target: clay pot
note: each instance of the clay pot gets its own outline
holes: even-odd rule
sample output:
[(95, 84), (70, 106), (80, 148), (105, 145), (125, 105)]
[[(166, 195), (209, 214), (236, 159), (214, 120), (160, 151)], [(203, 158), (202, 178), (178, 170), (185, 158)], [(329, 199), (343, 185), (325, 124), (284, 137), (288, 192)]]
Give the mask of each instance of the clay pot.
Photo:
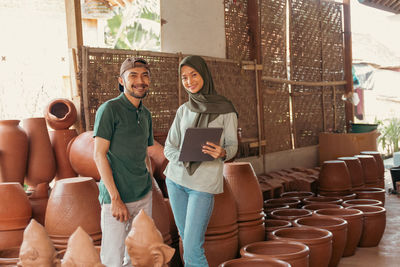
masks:
[(289, 198), (277, 198), (269, 199), (264, 201), (264, 208), (269, 208), (274, 206), (272, 205), (281, 204), (287, 205), (291, 208), (298, 208), (301, 204), (301, 200), (297, 198), (291, 198), (287, 197)]
[(48, 183), (41, 183), (36, 186), (34, 191), (28, 196), (32, 209), (32, 218), (33, 218), (39, 223), (43, 225), (44, 225), (45, 220), (45, 216), (49, 195), (48, 193), (50, 188)]
[(56, 180), (66, 178), (76, 177), (77, 173), (73, 169), (70, 163), (69, 158), (67, 152), (67, 148), (70, 141), (78, 135), (75, 129), (68, 129), (64, 130), (58, 130), (49, 132), (50, 139), (55, 156), (56, 162)]
[(360, 247), (373, 247), (378, 246), (381, 239), (384, 233), (386, 225), (386, 209), (382, 207), (376, 206), (352, 206), (351, 209), (357, 209), (362, 211), (364, 220), (363, 221), (363, 229), (359, 244), (357, 245)]
[(318, 196), (320, 197), (315, 197), (305, 198), (303, 201), (303, 202), (305, 205), (319, 203), (331, 204), (335, 204), (340, 205), (343, 201), (343, 200), (337, 197), (330, 197)]
[(87, 131), (80, 134), (69, 142), (67, 152), (71, 166), (72, 166), (73, 170), (81, 176), (92, 177), (97, 181), (101, 180), (100, 179), (100, 175), (93, 157), (94, 151), (94, 144), (93, 131)]
[(324, 191), (347, 191), (352, 188), (352, 184), (349, 171), (345, 162), (340, 160), (331, 160), (327, 161), (324, 161), (322, 165), (321, 170), (318, 181), (319, 185), (319, 190)]
[(284, 204), (269, 204), (269, 208), (264, 208), (264, 212), (267, 216), (271, 211), (275, 210), (280, 209), (286, 209), (291, 208), (288, 205)]
[(383, 207), (383, 203), (381, 201), (373, 199), (353, 199), (355, 200), (350, 200), (344, 201), (342, 204), (344, 208), (348, 207), (357, 205), (357, 206), (361, 205), (365, 206), (379, 206)]
[(293, 267), (304, 267), (309, 266), (308, 262), (309, 260), (309, 254), (310, 250), (307, 246), (299, 242), (291, 241), (266, 241), (262, 242), (256, 242), (245, 246), (241, 248), (240, 253), (243, 258), (252, 258), (269, 259), (274, 258), (288, 262)]
[(269, 219), (265, 220), (265, 226), (266, 240), (268, 240), (268, 233), (272, 232), (276, 230), (284, 228), (288, 228), (292, 226), (292, 224), (290, 221), (273, 219)]
[(316, 227), (324, 229), (329, 231), (333, 234), (332, 245), (332, 255), (328, 266), (331, 267), (337, 266), (343, 254), (346, 245), (347, 233), (347, 225), (348, 225), (346, 221), (342, 219), (329, 216), (311, 216), (313, 217), (308, 217), (297, 219), (292, 223), (296, 226)]
[(251, 220), (251, 214), (257, 214), (254, 216), (258, 216), (263, 210), (263, 199), (261, 189), (256, 175), (253, 168), (249, 162), (233, 162), (231, 163), (225, 163), (223, 171), (224, 176), (231, 188), (236, 201), (236, 204), (238, 212), (238, 221), (244, 221)]
[(153, 169), (154, 167), (153, 175), (156, 179), (160, 179), (164, 180), (166, 178), (164, 174), (163, 173), (169, 161), (166, 158), (164, 154), (164, 147), (159, 143), (155, 140), (153, 146), (148, 147), (147, 152), (151, 160), (152, 166)]
[(51, 145), (46, 123), (44, 118), (29, 118), (23, 120), (23, 127), (28, 135), (29, 143), (28, 163), (27, 168), (27, 173), (25, 179), (25, 183), (31, 186), (35, 186), (41, 183), (48, 183), (54, 178), (56, 171), (56, 163), (53, 150)]
[(359, 188), (364, 186), (364, 176), (362, 166), (360, 160), (356, 157), (339, 157), (338, 160), (341, 160), (345, 162), (349, 172), (351, 178), (352, 188)]
[(355, 199), (356, 198), (356, 194), (348, 191), (336, 192), (328, 192), (323, 191), (319, 192), (318, 196), (323, 197), (336, 197), (342, 199), (343, 201), (351, 199)]
[(370, 155), (374, 157), (378, 168), (378, 175), (379, 179), (384, 179), (384, 174), (385, 170), (384, 163), (383, 159), (380, 153), (381, 152), (375, 151), (363, 151), (359, 153), (362, 155)]
[(343, 209), (343, 206), (341, 205), (325, 203), (312, 203), (314, 204), (309, 204), (302, 207), (304, 209), (306, 209), (311, 211), (320, 210), (318, 209), (334, 208)]
[(68, 239), (80, 225), (92, 238), (95, 245), (99, 245), (101, 238), (100, 218), (101, 208), (98, 199), (99, 191), (95, 180), (90, 177), (79, 177), (75, 178), (68, 178), (57, 181), (50, 195), (48, 202), (45, 219), (45, 227), (57, 250), (66, 248)]
[(315, 211), (315, 214), (320, 215), (324, 215), (337, 217), (346, 220), (348, 224), (347, 239), (346, 244), (343, 255), (344, 257), (351, 256), (355, 254), (356, 248), (360, 240), (362, 232), (363, 222), (363, 215), (362, 211), (355, 209), (323, 209)]
[(13, 248), (2, 250), (0, 250), (0, 266), (5, 267), (12, 267), (17, 266), (17, 264), (19, 260), (19, 252), (20, 248), (19, 247), (15, 247)]
[(28, 139), (27, 135), (23, 129), (19, 125), (20, 120), (0, 120), (0, 183), (9, 182), (17, 182), (23, 185), (26, 172), (27, 161), (28, 153)]
[(44, 111), (44, 116), (49, 126), (50, 127), (55, 130), (63, 130), (67, 129), (75, 123), (77, 119), (77, 111), (75, 106), (71, 100), (60, 98), (59, 99), (55, 99), (49, 102)]
[(270, 217), (273, 219), (283, 220), (292, 221), (299, 218), (310, 216), (312, 216), (312, 212), (308, 210), (304, 209), (282, 209), (280, 210), (275, 210), (270, 213)]
[(378, 182), (379, 178), (379, 171), (378, 166), (374, 157), (375, 156), (367, 155), (357, 155), (354, 157), (356, 157), (360, 160), (362, 167), (363, 171), (364, 183), (367, 184), (375, 184)]
[(23, 231), (30, 221), (32, 214), (32, 209), (27, 196), (20, 183), (14, 182), (7, 182), (5, 183), (0, 183), (0, 250), (8, 249), (13, 247), (17, 247), (21, 245), (23, 237)]
[(292, 266), (288, 263), (284, 261), (272, 258), (270, 259), (247, 258), (238, 258), (240, 259), (235, 259), (227, 261), (219, 265), (219, 267), (250, 267), (248, 266), (255, 267), (289, 267)]
[(259, 219), (251, 221), (243, 222), (238, 222), (238, 228), (239, 248), (251, 243), (265, 240), (265, 229), (264, 218)]
[(310, 250), (309, 261), (309, 267), (327, 267), (329, 263), (332, 252), (332, 233), (327, 230), (322, 229), (318, 228), (306, 227), (294, 227), (290, 228), (280, 229), (274, 231), (269, 234), (270, 240), (289, 241), (295, 241), (300, 242), (308, 246)]
[(355, 198), (360, 199), (373, 199), (381, 201), (383, 204), (384, 206), (385, 202), (385, 189), (379, 188), (364, 188), (362, 189), (354, 190), (354, 193), (358, 196)]
[(167, 207), (164, 201), (163, 195), (157, 183), (153, 177), (152, 179), (152, 218), (157, 228), (162, 235), (165, 244), (170, 245), (172, 244), (172, 240), (170, 232), (170, 227), (169, 212)]
[(315, 194), (313, 192), (301, 191), (288, 191), (290, 192), (285, 192), (280, 195), (282, 199), (283, 198), (297, 198), (301, 200), (301, 202), (304, 198), (309, 197), (313, 197)]

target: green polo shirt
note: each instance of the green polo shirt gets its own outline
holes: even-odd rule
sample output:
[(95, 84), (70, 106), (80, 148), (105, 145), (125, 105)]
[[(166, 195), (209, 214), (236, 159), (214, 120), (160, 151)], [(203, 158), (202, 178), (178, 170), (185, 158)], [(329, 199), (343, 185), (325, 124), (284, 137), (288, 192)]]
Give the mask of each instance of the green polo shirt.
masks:
[[(115, 184), (124, 203), (133, 202), (141, 199), (151, 190), (152, 182), (148, 171), (145, 162), (147, 147), (153, 145), (153, 137), (151, 113), (141, 102), (137, 109), (122, 92), (119, 96), (104, 103), (97, 109), (94, 127), (94, 137), (101, 137), (110, 141), (110, 145), (107, 157), (111, 167)], [(99, 189), (100, 190), (99, 199), (101, 204), (107, 204), (111, 203), (110, 195), (103, 182), (100, 180)]]

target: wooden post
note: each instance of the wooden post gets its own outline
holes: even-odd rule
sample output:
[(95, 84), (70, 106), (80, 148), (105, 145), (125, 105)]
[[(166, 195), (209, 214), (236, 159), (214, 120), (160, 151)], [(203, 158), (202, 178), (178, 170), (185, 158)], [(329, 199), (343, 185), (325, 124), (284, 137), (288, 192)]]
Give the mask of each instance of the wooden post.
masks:
[[(345, 79), (347, 83), (345, 92), (347, 96), (353, 92), (352, 62), (352, 46), (351, 25), (350, 4), (350, 0), (343, 0), (344, 32), (344, 65)], [(345, 112), (346, 128), (348, 132), (350, 128), (350, 122), (354, 120), (354, 105), (346, 100), (345, 105)]]
[(83, 46), (82, 26), (81, 15), (81, 11), (80, 0), (65, 0), (66, 20), (68, 42), (69, 56), (70, 73), (70, 77), (72, 92), (72, 100), (77, 108), (78, 114), (78, 120), (75, 126), (79, 133), (83, 132), (85, 129), (84, 121), (82, 120), (81, 99), (81, 84), (76, 74), (79, 73), (79, 67), (77, 62), (80, 62), (78, 56), (78, 49)]

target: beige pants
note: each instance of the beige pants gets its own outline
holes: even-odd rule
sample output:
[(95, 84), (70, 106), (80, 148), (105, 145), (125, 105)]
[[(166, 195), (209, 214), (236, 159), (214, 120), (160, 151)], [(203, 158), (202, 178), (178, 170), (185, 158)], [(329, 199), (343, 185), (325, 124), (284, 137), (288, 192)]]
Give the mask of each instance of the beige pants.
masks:
[(108, 267), (119, 267), (124, 266), (128, 267), (132, 266), (125, 244), (125, 240), (130, 230), (133, 219), (142, 208), (150, 217), (152, 214), (152, 190), (143, 198), (135, 202), (125, 203), (131, 216), (129, 220), (125, 222), (121, 222), (112, 216), (111, 208), (111, 204), (103, 204), (101, 214), (102, 243), (101, 244), (101, 260), (104, 265)]

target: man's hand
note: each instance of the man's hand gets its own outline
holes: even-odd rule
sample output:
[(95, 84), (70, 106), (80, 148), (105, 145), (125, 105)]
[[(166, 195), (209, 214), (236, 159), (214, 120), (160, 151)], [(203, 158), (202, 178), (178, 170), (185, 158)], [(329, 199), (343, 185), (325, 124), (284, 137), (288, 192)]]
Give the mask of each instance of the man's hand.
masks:
[(126, 206), (122, 201), (121, 199), (115, 199), (117, 200), (112, 200), (111, 205), (112, 216), (116, 218), (118, 221), (122, 222), (126, 222), (129, 218), (130, 217), (129, 212)]
[(216, 159), (218, 158), (222, 158), (226, 156), (226, 152), (224, 148), (211, 142), (206, 142), (206, 146), (205, 144), (202, 148), (202, 151), (203, 153), (211, 155), (212, 157)]

